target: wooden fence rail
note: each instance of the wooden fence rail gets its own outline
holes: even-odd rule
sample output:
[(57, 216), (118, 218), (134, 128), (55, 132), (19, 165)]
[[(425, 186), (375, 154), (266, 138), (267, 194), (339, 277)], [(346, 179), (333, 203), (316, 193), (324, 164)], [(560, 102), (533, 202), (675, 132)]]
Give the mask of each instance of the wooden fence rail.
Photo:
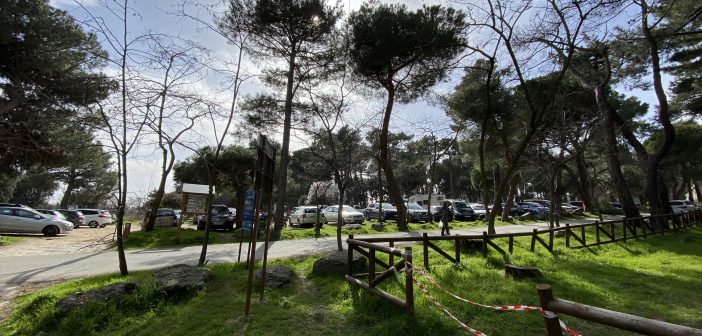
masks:
[[(404, 247), (404, 253), (395, 248), (395, 244), (400, 242), (422, 244), (424, 268), (429, 269), (429, 252), (432, 250), (452, 262), (458, 264), (461, 260), (461, 246), (467, 241), (481, 241), (481, 254), (487, 258), (490, 247), (504, 255), (513, 253), (515, 237), (531, 237), (530, 251), (534, 252), (538, 245), (553, 253), (556, 237), (563, 237), (566, 248), (583, 248), (635, 239), (645, 238), (650, 235), (668, 232), (677, 232), (702, 222), (702, 209), (680, 214), (659, 215), (582, 224), (566, 224), (560, 227), (516, 233), (489, 234), (485, 231), (478, 235), (430, 236), (425, 232), (421, 237), (373, 237), (357, 239), (350, 235), (348, 241), (348, 269), (345, 278), (348, 282), (361, 288), (404, 309), (408, 315), (414, 316), (414, 299), (412, 273), (412, 267), (406, 267), (405, 261), (412, 263), (412, 247)], [(683, 335), (702, 336), (702, 330), (672, 324), (554, 298), (548, 285), (539, 285), (539, 298), (544, 309), (647, 335)], [(405, 300), (376, 288), (380, 283), (401, 271), (405, 272)], [(353, 252), (357, 252), (368, 258), (368, 273), (353, 274)], [(558, 319), (544, 315), (548, 336), (562, 335)], [(435, 241), (452, 241), (454, 246), (453, 255), (436, 245)], [(507, 252), (497, 244), (496, 240), (508, 238)], [(388, 254), (388, 263), (376, 257), (377, 252)], [(594, 234), (594, 241), (588, 241), (588, 233)], [(376, 272), (377, 267), (381, 267), (385, 270), (380, 273)], [(401, 257), (400, 261), (395, 264), (395, 257)], [(359, 278), (367, 277), (367, 282)]]
[(536, 288), (542, 308), (555, 313), (554, 315), (548, 315), (544, 314), (545, 323), (548, 336), (561, 336), (563, 335), (557, 314), (563, 314), (586, 320), (645, 335), (664, 336), (702, 336), (702, 330), (641, 317), (624, 313), (601, 308), (561, 299), (554, 298), (552, 291), (551, 286), (546, 284), (539, 284)]
[[(389, 247), (354, 239), (352, 234), (347, 240), (348, 248), (347, 271), (345, 278), (348, 282), (364, 289), (370, 293), (394, 304), (404, 309), (408, 315), (413, 316), (414, 310), (413, 275), (411, 267), (406, 267), (406, 262), (412, 264), (412, 247), (405, 247), (404, 253), (391, 246)], [(404, 270), (405, 274), (405, 298), (404, 300), (386, 292), (376, 288), (381, 283), (385, 280), (394, 276), (395, 272), (399, 272)], [(358, 252), (366, 257), (368, 261), (368, 273), (353, 274), (353, 252)], [(387, 264), (376, 257), (376, 252), (380, 252), (388, 254), (389, 263)], [(376, 273), (378, 265), (386, 270), (381, 273)], [(395, 255), (402, 258), (399, 262), (394, 263)], [(367, 277), (367, 282), (360, 279), (362, 277)]]

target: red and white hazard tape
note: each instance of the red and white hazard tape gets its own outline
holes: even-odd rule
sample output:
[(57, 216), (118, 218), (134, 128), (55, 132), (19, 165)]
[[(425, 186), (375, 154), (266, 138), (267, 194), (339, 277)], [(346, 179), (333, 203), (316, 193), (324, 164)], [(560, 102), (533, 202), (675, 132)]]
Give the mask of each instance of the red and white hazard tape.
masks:
[(422, 284), (418, 283), (416, 279), (412, 278), (414, 283), (431, 301), (431, 302), (442, 310), (446, 316), (452, 319), (464, 330), (469, 332), (474, 335), (481, 336), (488, 336), (481, 332), (467, 325), (461, 321), (444, 306), (436, 300), (433, 296)]
[[(511, 305), (500, 306), (486, 305), (463, 298), (449, 291), (441, 286), (423, 270), (415, 266), (408, 262), (405, 262), (407, 267), (411, 268), (416, 271), (432, 284), (447, 294), (460, 301), (474, 305), (499, 311), (539, 311), (543, 316), (550, 317), (555, 316), (555, 313), (545, 310), (540, 307), (524, 305)], [(571, 329), (561, 320), (559, 318), (559, 323), (562, 329), (570, 335), (573, 336), (581, 336), (578, 332)], [(422, 290), (423, 286), (414, 279), (413, 280)]]

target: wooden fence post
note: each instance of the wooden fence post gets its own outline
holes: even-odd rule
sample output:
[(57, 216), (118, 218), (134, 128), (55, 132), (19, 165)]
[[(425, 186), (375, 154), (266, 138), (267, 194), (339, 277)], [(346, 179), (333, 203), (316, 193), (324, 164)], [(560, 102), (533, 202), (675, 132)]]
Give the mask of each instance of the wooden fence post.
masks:
[(622, 231), (623, 235), (623, 240), (626, 241), (627, 239), (627, 221), (626, 217), (625, 217), (622, 222), (623, 227)]
[[(414, 316), (414, 306), (413, 283), (413, 272), (411, 267), (405, 266), (405, 279), (406, 283), (405, 285), (406, 307), (406, 311), (409, 316)], [(412, 247), (405, 247), (404, 258), (409, 264), (413, 264), (412, 259)]]
[(565, 241), (566, 247), (570, 248), (570, 235), (571, 233), (570, 224), (566, 224), (565, 227), (566, 225)]
[(600, 225), (599, 221), (596, 221), (595, 224), (596, 235), (595, 236), (597, 245), (598, 244), (600, 244)]
[(376, 263), (375, 250), (371, 248), (369, 248), (368, 255), (368, 284), (371, 284), (375, 279), (375, 265)]
[(429, 268), (429, 254), (428, 235), (427, 233), (423, 233), (423, 242), (422, 240), (423, 246), (423, 258), (424, 268), (427, 269)]
[(540, 305), (545, 311), (543, 315), (547, 333), (548, 336), (563, 336), (557, 314), (550, 311), (548, 307), (549, 303), (554, 299), (552, 291), (550, 285), (546, 284), (537, 284), (537, 292), (539, 297)]
[(488, 235), (486, 231), (483, 231), (483, 240), (482, 253), (484, 258), (486, 258), (488, 253)]
[(509, 236), (509, 253), (512, 254), (513, 252), (513, 248), (514, 238), (513, 236)]
[(585, 231), (585, 227), (581, 225), (580, 227), (581, 231), (582, 239), (582, 246), (586, 246), (587, 245)]
[[(389, 253), (389, 265), (393, 265), (395, 264), (394, 259), (395, 255), (391, 253), (390, 255)], [(394, 248), (394, 241), (390, 241), (389, 243), (389, 247)]]
[[(353, 246), (350, 242), (348, 245), (347, 270), (347, 275), (349, 276), (353, 276), (352, 272), (353, 270)], [(349, 235), (349, 240), (353, 240), (353, 235)]]
[(455, 257), (456, 263), (460, 263), (461, 251), (461, 244), (459, 239), (457, 237), (454, 241), (454, 243)]
[(533, 229), (532, 238), (530, 247), (530, 251), (533, 252), (534, 252), (535, 248), (535, 244), (537, 235), (537, 229)]

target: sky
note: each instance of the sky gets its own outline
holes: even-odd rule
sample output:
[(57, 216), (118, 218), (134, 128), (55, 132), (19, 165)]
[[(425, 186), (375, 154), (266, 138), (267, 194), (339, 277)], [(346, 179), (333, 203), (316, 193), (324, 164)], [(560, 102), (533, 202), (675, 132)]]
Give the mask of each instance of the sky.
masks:
[[(235, 48), (227, 43), (225, 39), (190, 20), (172, 14), (176, 9), (176, 1), (133, 1), (129, 3), (134, 13), (128, 17), (130, 35), (135, 36), (146, 31), (171, 35), (195, 41), (210, 49), (216, 60), (211, 61), (213, 67), (221, 68), (226, 60), (233, 60), (237, 54)], [(436, 131), (446, 133), (450, 120), (441, 107), (428, 101), (421, 100), (411, 104), (395, 104), (391, 126), (391, 132), (403, 131), (420, 136), (424, 129), (431, 128)], [(139, 199), (158, 186), (160, 176), (161, 158), (156, 146), (151, 142), (138, 145), (130, 156), (128, 163), (129, 193)], [(380, 114), (384, 106), (384, 97), (366, 97), (358, 95), (346, 119), (349, 124), (380, 125)], [(87, 19), (86, 9), (94, 16), (104, 18), (107, 26), (118, 31), (119, 23), (104, 7), (101, 0), (88, 0), (83, 2), (84, 8), (79, 8), (73, 0), (51, 0), (52, 5), (67, 11), (80, 21)], [(210, 70), (203, 80), (194, 84), (195, 90), (206, 94), (221, 102), (223, 111), (228, 110), (232, 99), (231, 90), (226, 89), (227, 78)], [(247, 57), (244, 61), (244, 67), (252, 77), (242, 87), (242, 95), (249, 95), (269, 90), (258, 81), (256, 77), (267, 63), (255, 62)], [(184, 140), (196, 147), (207, 144), (212, 145), (216, 143), (211, 120), (197, 125), (194, 132), (185, 136)], [(433, 93), (440, 94), (448, 93), (459, 82), (461, 73), (457, 71), (443, 83), (432, 89)], [(306, 145), (304, 132), (294, 132), (291, 141), (291, 151)], [(649, 92), (638, 91), (629, 91), (654, 107), (656, 98)], [(361, 0), (346, 0), (341, 2), (347, 12), (360, 8)], [(406, 0), (401, 2), (413, 8), (426, 4), (443, 3), (439, 1)], [(181, 146), (177, 148), (176, 159), (182, 161), (194, 153), (189, 149)], [(225, 144), (248, 145), (249, 139), (228, 136)], [(191, 6), (187, 12), (211, 22), (206, 12)], [(175, 187), (170, 177), (167, 181), (166, 191), (173, 191)], [(220, 133), (223, 128), (223, 120), (218, 120), (216, 127)], [(103, 71), (108, 73), (115, 72), (114, 68), (109, 67)], [(273, 138), (281, 142), (281, 134), (276, 134)], [(52, 198), (60, 200), (61, 190)], [(454, 4), (458, 9), (462, 6)]]

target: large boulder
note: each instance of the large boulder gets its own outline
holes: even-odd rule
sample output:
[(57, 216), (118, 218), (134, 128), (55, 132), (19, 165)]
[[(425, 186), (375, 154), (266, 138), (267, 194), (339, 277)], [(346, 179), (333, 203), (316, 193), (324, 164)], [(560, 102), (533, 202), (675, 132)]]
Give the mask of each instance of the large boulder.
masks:
[[(273, 266), (271, 267), (267, 267), (266, 272), (266, 286), (273, 288), (281, 288), (286, 286), (290, 284), (295, 273), (289, 268), (285, 266)], [(262, 276), (263, 270), (259, 269), (254, 276), (256, 282), (260, 282)]]
[(136, 289), (138, 285), (132, 282), (120, 282), (122, 283), (117, 283), (101, 288), (84, 292), (78, 292), (67, 296), (55, 304), (55, 307), (58, 312), (65, 312), (89, 303), (96, 302), (102, 302), (124, 295), (128, 295)]
[[(320, 275), (325, 274), (346, 274), (348, 253), (347, 251), (341, 252), (337, 251), (323, 256), (316, 260), (313, 265), (312, 272), (314, 274)], [(366, 271), (366, 258), (362, 255), (354, 252), (352, 262), (352, 273), (360, 273)]]
[(158, 290), (168, 293), (174, 293), (202, 289), (211, 278), (212, 274), (209, 269), (182, 264), (178, 264), (160, 269), (154, 272), (154, 284)]

